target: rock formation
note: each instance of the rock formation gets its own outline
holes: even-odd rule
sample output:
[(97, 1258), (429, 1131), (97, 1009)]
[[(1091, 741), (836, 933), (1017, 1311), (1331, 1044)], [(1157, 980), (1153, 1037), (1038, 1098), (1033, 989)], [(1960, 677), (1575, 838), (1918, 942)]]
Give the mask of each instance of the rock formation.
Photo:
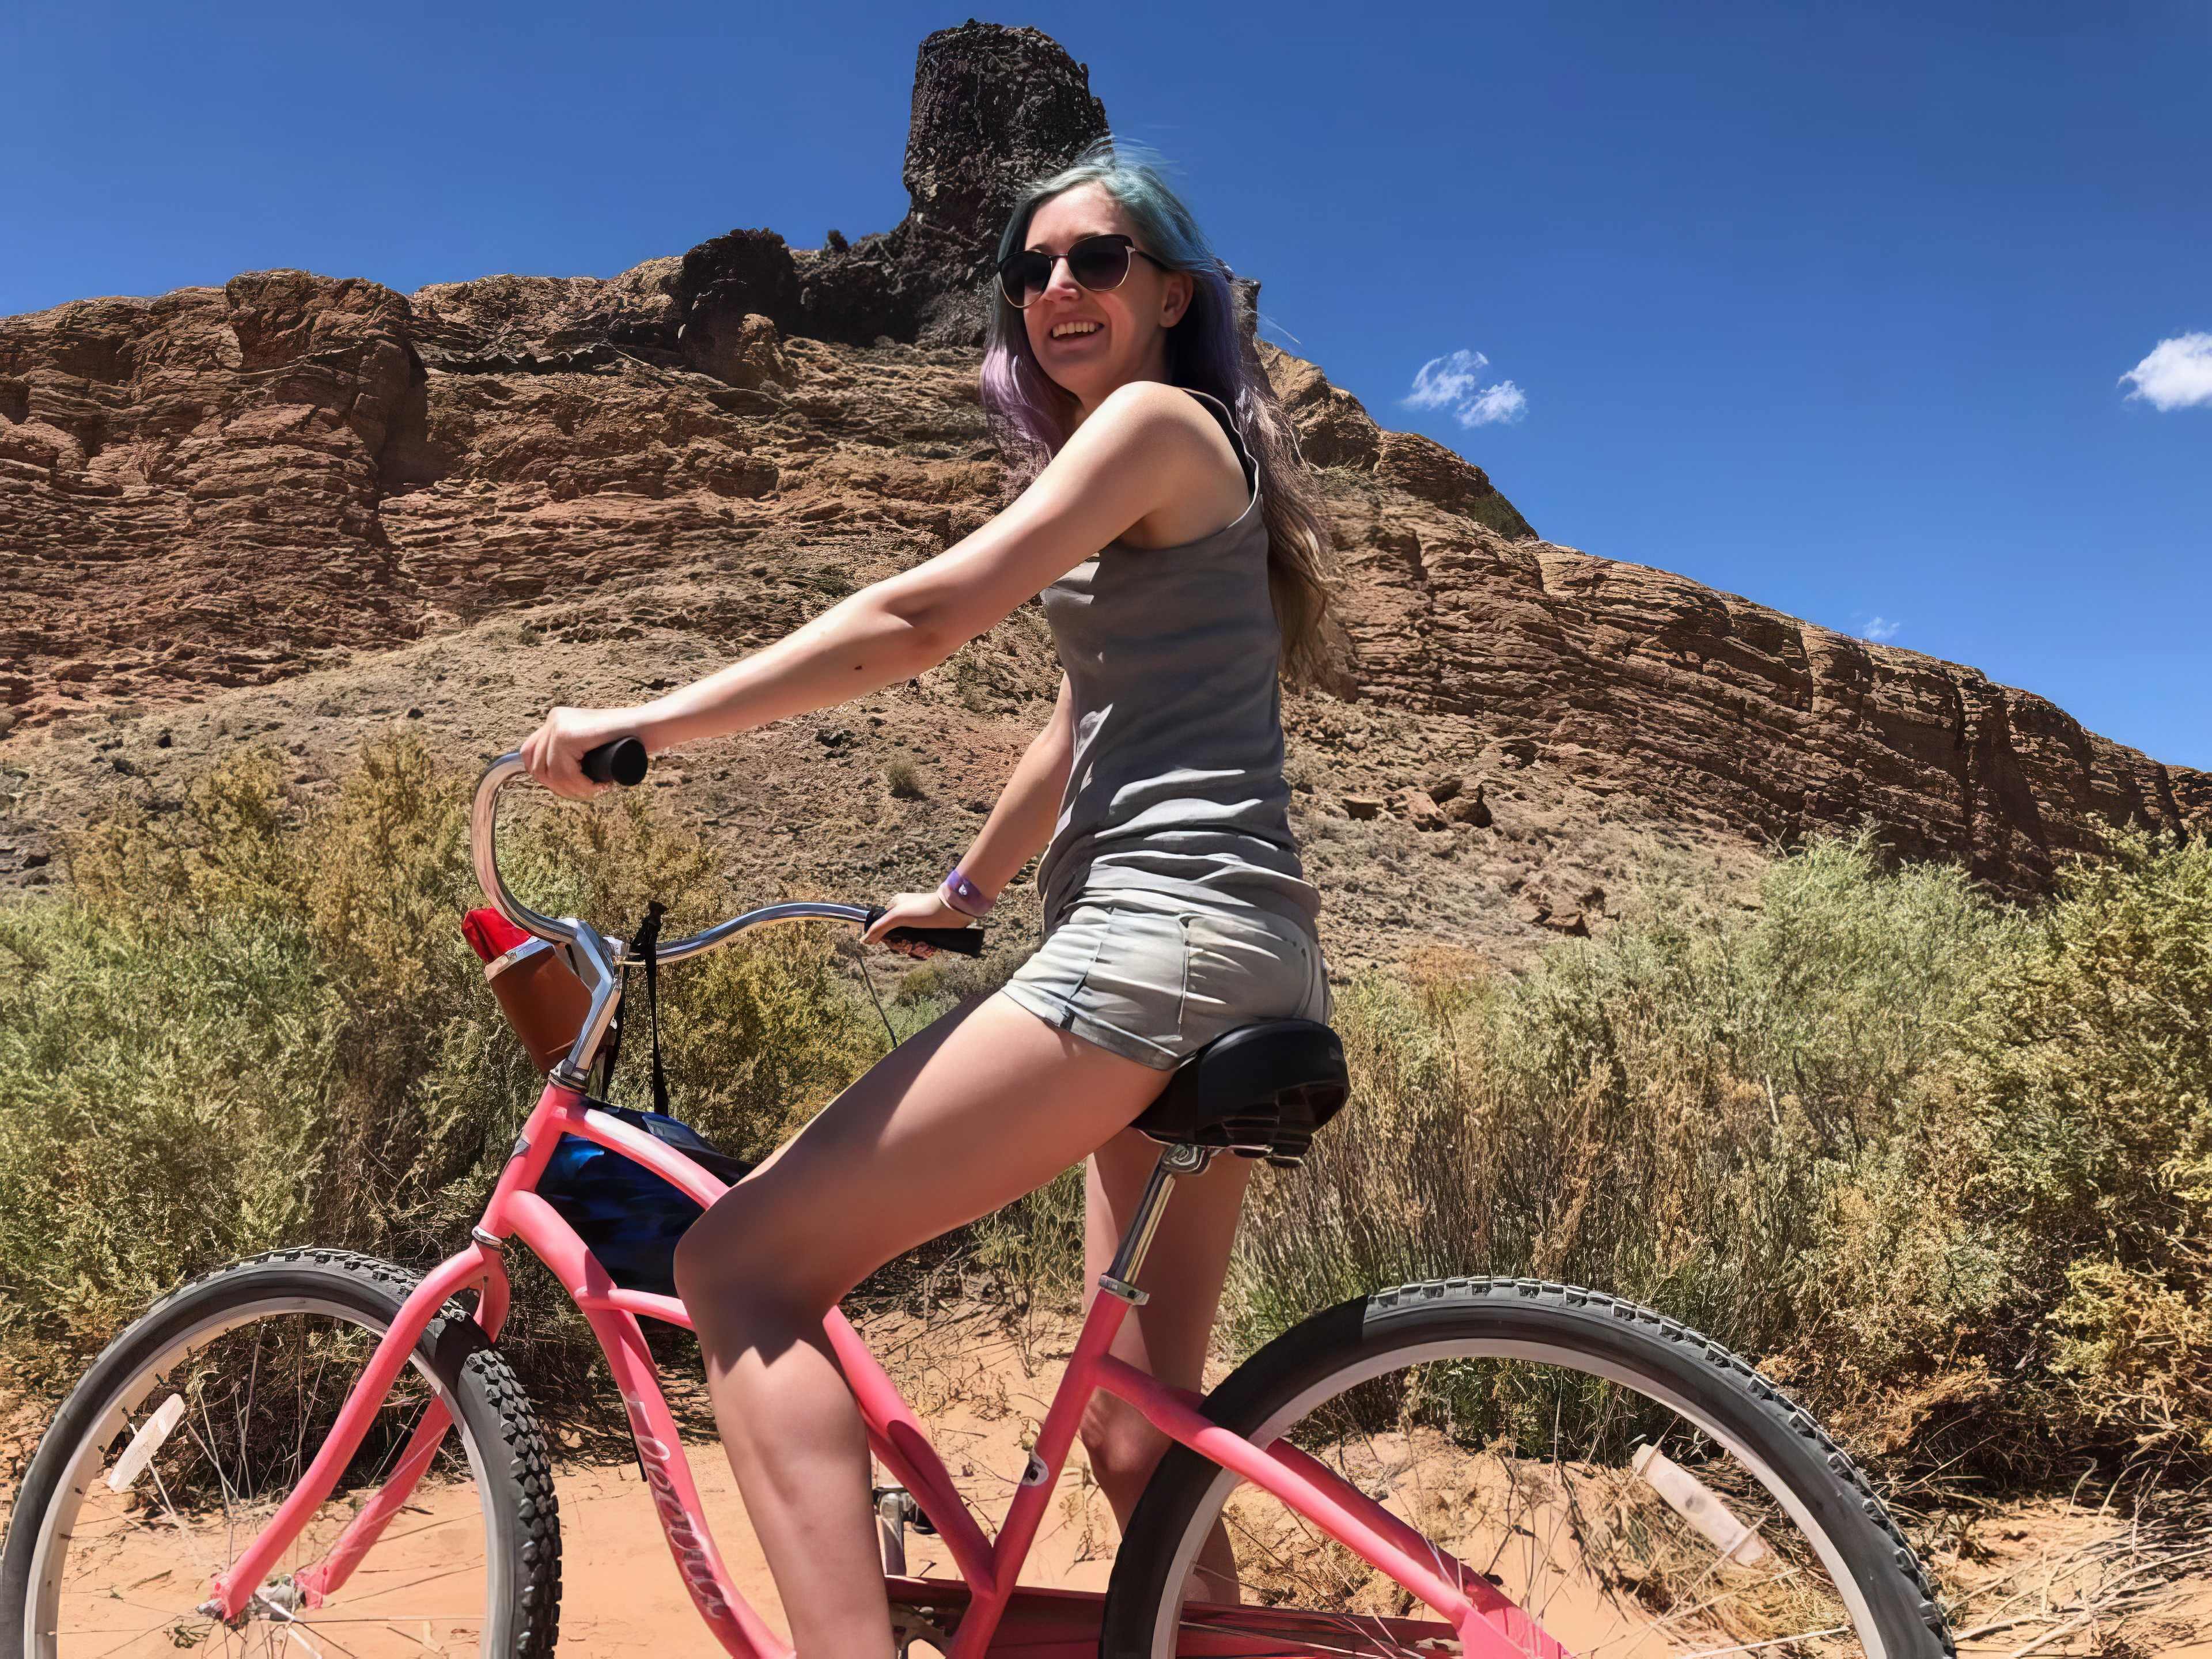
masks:
[[(711, 655), (763, 641), (858, 582), (928, 555), (983, 521), (1001, 499), (974, 384), (981, 301), (995, 231), (1023, 181), (1062, 164), (1106, 125), (1081, 67), (1036, 31), (969, 23), (923, 43), (905, 171), (912, 211), (892, 231), (797, 252), (769, 230), (741, 230), (609, 279), (496, 276), (400, 295), (371, 283), (278, 270), (151, 299), (99, 299), (0, 321), (0, 560), (12, 603), (0, 625), (1, 763), (29, 767), (27, 744), (146, 720), (221, 689), (310, 678), (342, 715), (344, 673), (368, 674), (378, 654), (513, 617), (528, 639), (608, 642), (645, 614)], [(1376, 815), (1438, 848), (1528, 830), (1534, 775), (1555, 781), (1554, 816), (1615, 811), (1760, 843), (1873, 820), (1910, 855), (1961, 857), (2002, 890), (2029, 891), (2112, 822), (2201, 827), (2212, 810), (2212, 781), (2094, 737), (2048, 702), (1929, 657), (1840, 636), (1675, 577), (1543, 543), (1480, 469), (1424, 437), (1385, 432), (1315, 366), (1263, 348), (1331, 509), (1342, 590), (1331, 689), (1292, 700), (1290, 724), (1314, 762), (1300, 798), (1310, 820)], [(1032, 623), (1018, 617), (953, 665), (954, 709), (1017, 714), (1050, 693), (1054, 665)], [(1562, 877), (1530, 920), (1584, 915), (1584, 876)], [(0, 825), (33, 859), (43, 824)]]
[(275, 271), (237, 277), (222, 289), (184, 289), (155, 300), (95, 299), (0, 323), (0, 550), (11, 603), (0, 628), (0, 698), (34, 720), (82, 701), (173, 696), (295, 670), (331, 647), (371, 645), (393, 638), (394, 587), (404, 584), (380, 516), (392, 423), (417, 377), (406, 299), (371, 283)]
[(931, 34), (921, 50), (902, 178), (912, 204), (908, 218), (890, 234), (901, 242), (898, 258), (916, 272), (915, 336), (923, 343), (981, 345), (999, 235), (1024, 185), (1066, 167), (1089, 144), (1108, 134), (1105, 110), (1089, 89), (1086, 66), (1073, 64), (1058, 44), (1034, 29), (1003, 29), (973, 24)]

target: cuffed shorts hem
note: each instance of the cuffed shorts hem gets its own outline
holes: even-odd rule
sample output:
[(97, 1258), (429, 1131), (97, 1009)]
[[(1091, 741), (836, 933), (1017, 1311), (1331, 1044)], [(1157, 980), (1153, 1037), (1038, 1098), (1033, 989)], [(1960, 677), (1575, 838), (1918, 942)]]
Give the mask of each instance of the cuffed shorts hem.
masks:
[(1186, 1056), (1086, 1015), (1067, 998), (1042, 987), (1011, 982), (1001, 988), (1001, 993), (1057, 1030), (1066, 1030), (1097, 1046), (1159, 1071), (1171, 1071)]
[(1082, 894), (1040, 948), (1001, 988), (1011, 1000), (1048, 1024), (1153, 1069), (1170, 1071), (1199, 1048), (1232, 1029), (1267, 1020), (1293, 1018), (1328, 1021), (1331, 1000), (1320, 952), (1310, 929), (1253, 906), (1232, 911), (1146, 890)]

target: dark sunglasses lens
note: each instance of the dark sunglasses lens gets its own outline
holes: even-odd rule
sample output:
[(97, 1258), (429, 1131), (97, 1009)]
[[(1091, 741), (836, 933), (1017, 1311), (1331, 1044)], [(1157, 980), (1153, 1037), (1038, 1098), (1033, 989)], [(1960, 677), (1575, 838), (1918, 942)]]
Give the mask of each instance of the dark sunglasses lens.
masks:
[(1009, 301), (1018, 307), (1025, 307), (1034, 302), (1049, 283), (1053, 261), (1040, 253), (1024, 252), (1010, 257), (1000, 264), (1001, 286)]
[(1091, 291), (1109, 291), (1119, 286), (1127, 274), (1130, 260), (1130, 246), (1115, 238), (1101, 237), (1080, 240), (1069, 250), (1070, 273), (1077, 283)]

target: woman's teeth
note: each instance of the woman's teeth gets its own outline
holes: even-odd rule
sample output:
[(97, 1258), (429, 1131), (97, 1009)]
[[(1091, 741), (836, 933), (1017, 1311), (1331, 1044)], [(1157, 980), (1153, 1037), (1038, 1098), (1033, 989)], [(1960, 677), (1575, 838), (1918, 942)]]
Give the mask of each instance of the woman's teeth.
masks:
[(1054, 325), (1051, 331), (1049, 337), (1055, 339), (1090, 334), (1098, 331), (1100, 325), (1094, 321), (1084, 320), (1071, 320)]

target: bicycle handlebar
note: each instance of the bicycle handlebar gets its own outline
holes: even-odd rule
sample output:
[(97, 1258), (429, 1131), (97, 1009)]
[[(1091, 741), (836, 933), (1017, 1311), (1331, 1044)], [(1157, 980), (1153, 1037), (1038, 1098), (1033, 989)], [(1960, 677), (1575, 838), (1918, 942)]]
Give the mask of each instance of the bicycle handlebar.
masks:
[[(514, 925), (544, 940), (589, 951), (584, 939), (615, 947), (607, 952), (609, 969), (623, 962), (626, 953), (620, 942), (608, 941), (577, 918), (547, 918), (521, 903), (507, 888), (496, 865), (495, 811), (499, 790), (526, 772), (519, 751), (510, 751), (496, 759), (482, 776), (475, 793), (471, 820), (471, 860), (480, 885), (493, 905)], [(755, 927), (809, 920), (838, 921), (868, 927), (884, 914), (882, 906), (863, 907), (811, 901), (772, 905), (743, 914), (684, 939), (656, 946), (656, 958), (665, 964), (702, 954)], [(633, 787), (643, 781), (650, 764), (641, 741), (629, 736), (598, 747), (581, 757), (580, 768), (591, 780)], [(981, 953), (983, 929), (900, 927), (885, 935), (887, 940), (916, 943), (972, 957)]]
[(649, 767), (649, 756), (641, 741), (635, 737), (625, 737), (588, 750), (580, 758), (580, 768), (590, 781), (633, 787), (642, 781)]
[[(619, 941), (609, 941), (576, 917), (553, 919), (536, 912), (513, 896), (498, 868), (495, 842), (496, 800), (501, 788), (527, 773), (519, 751), (508, 751), (492, 763), (478, 782), (471, 812), (471, 861), (479, 884), (489, 902), (514, 925), (547, 942), (589, 949), (585, 939), (616, 946), (607, 953), (610, 969), (627, 954)], [(706, 952), (755, 927), (793, 921), (824, 919), (867, 926), (880, 911), (857, 906), (817, 902), (798, 902), (769, 906), (738, 915), (687, 939), (656, 946), (657, 960), (665, 964)], [(635, 738), (625, 738), (588, 752), (583, 760), (586, 775), (621, 783), (641, 781), (645, 773), (645, 750)]]
[[(619, 1000), (621, 970), (629, 957), (625, 942), (608, 938), (578, 917), (548, 918), (520, 902), (507, 888), (498, 868), (495, 842), (497, 795), (505, 786), (527, 772), (519, 751), (509, 751), (491, 763), (477, 786), (470, 814), (472, 868), (487, 898), (510, 922), (541, 939), (566, 948), (571, 963), (591, 992), (591, 1006), (568, 1056), (553, 1066), (553, 1079), (567, 1086), (581, 1090)], [(797, 901), (769, 906), (736, 916), (687, 939), (656, 946), (655, 959), (666, 964), (704, 953), (753, 928), (781, 923), (817, 920), (843, 921), (867, 928), (883, 915), (883, 908)], [(631, 736), (599, 746), (581, 757), (581, 769), (592, 780), (633, 787), (644, 780), (650, 762), (641, 741)], [(898, 927), (885, 933), (885, 941), (914, 942), (972, 956), (981, 954), (982, 930)]]

